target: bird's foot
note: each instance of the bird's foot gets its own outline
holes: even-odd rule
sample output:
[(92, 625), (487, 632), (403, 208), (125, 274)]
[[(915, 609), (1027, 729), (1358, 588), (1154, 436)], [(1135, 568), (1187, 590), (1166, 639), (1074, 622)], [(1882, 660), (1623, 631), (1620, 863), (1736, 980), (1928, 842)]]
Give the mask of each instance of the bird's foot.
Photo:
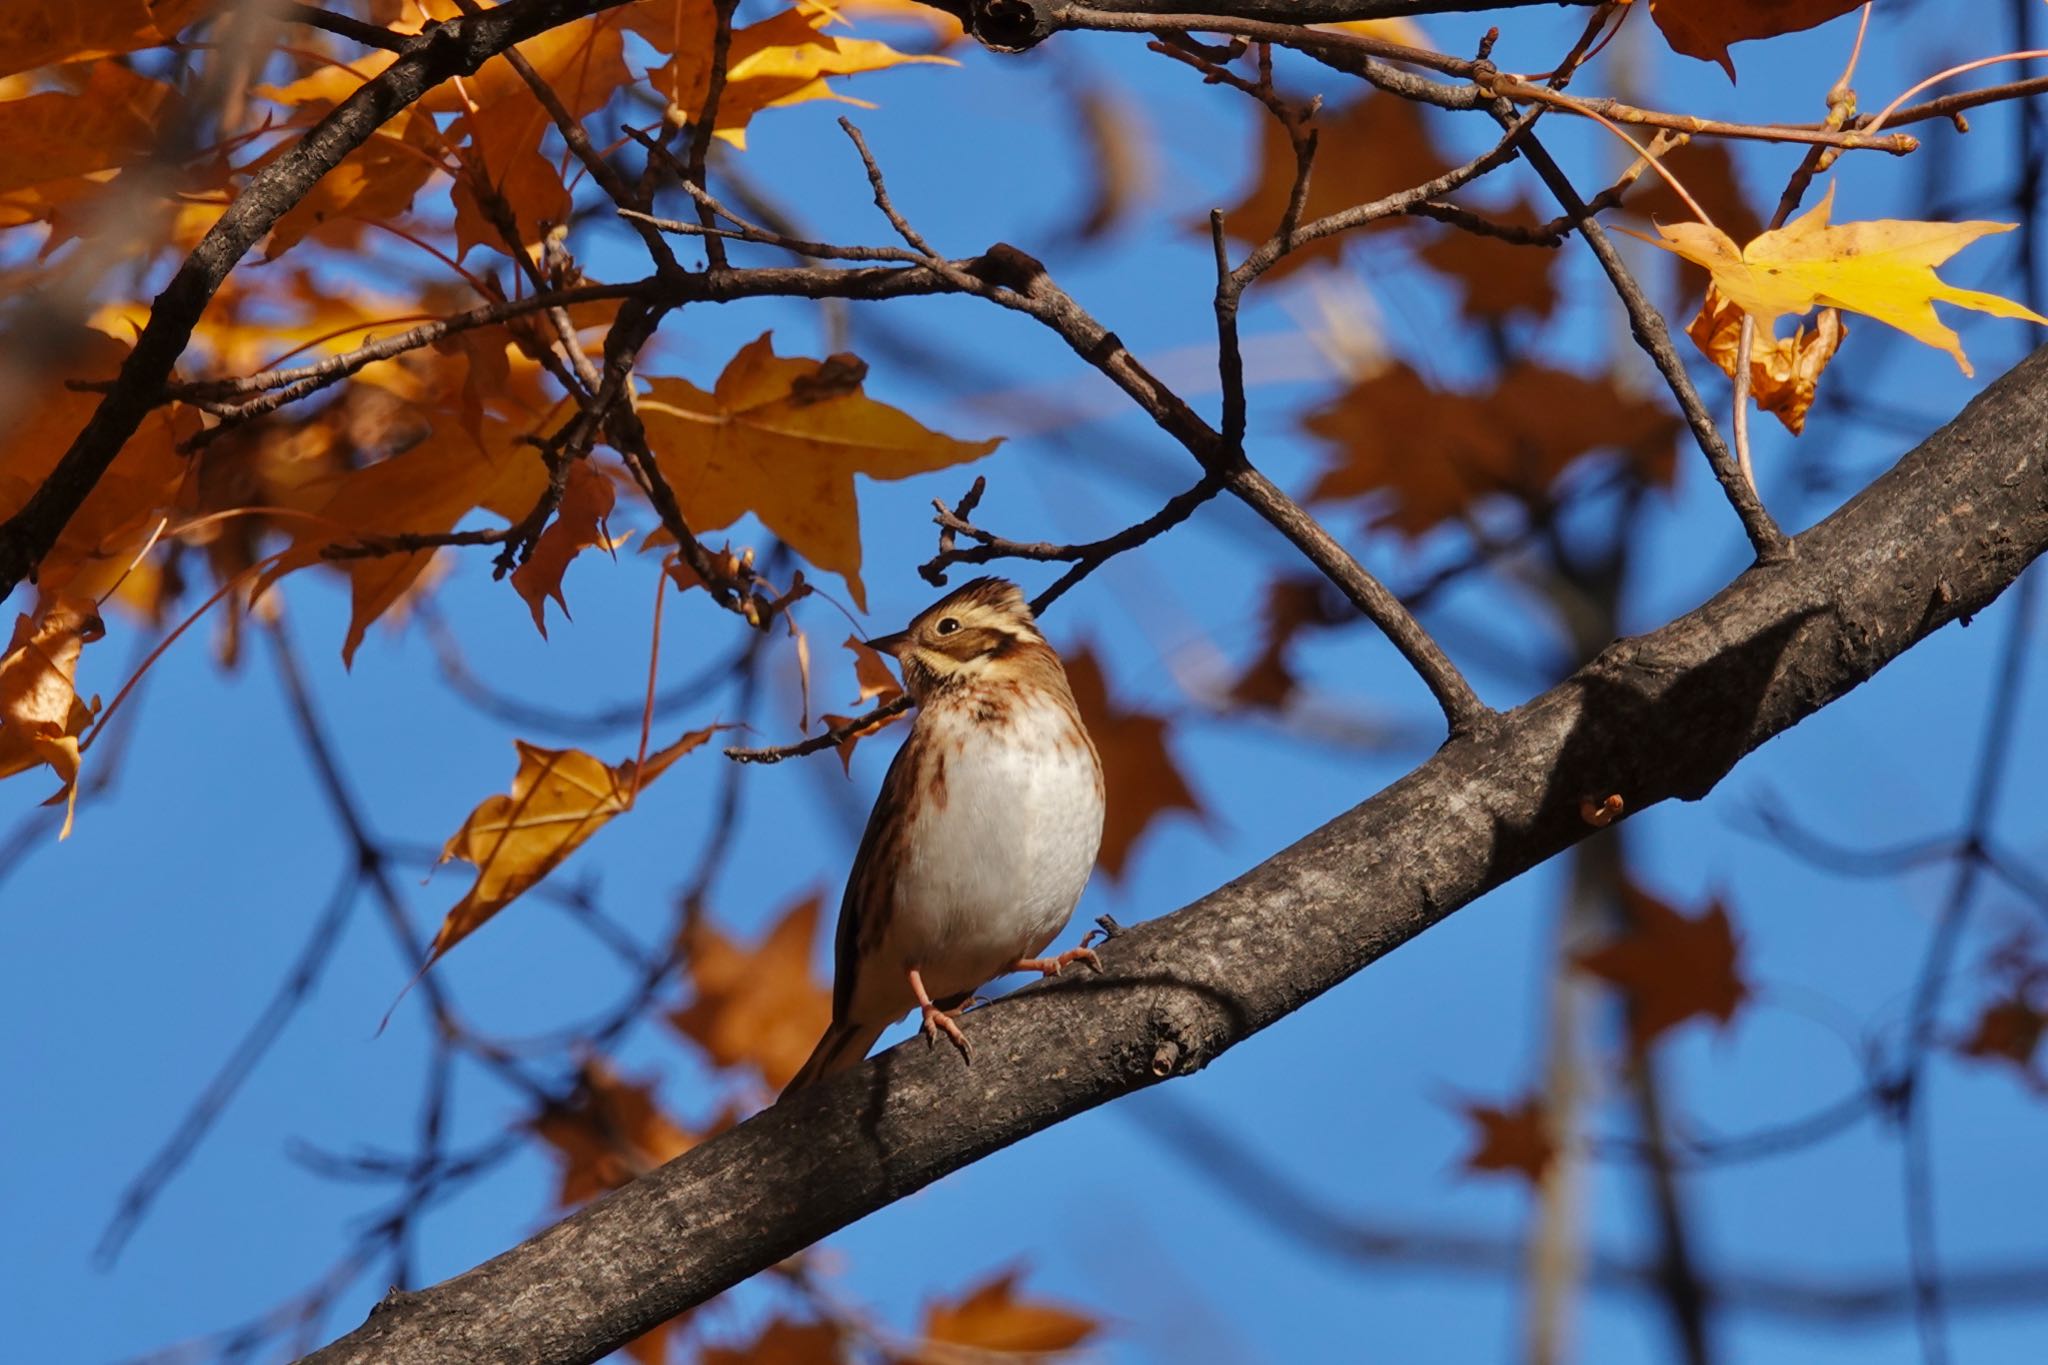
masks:
[(935, 1004), (925, 987), (918, 968), (910, 968), (907, 972), (908, 980), (922, 1016), (922, 1031), (929, 1045), (935, 1045), (940, 1034), (946, 1035), (960, 1053), (966, 1064), (972, 1065), (972, 1051), (971, 1046), (956, 1021), (955, 1016), (967, 1007), (964, 1003), (955, 1010), (948, 1011)]
[(931, 1004), (921, 1005), (922, 1019), (922, 1031), (929, 1045), (935, 1045), (939, 1036), (943, 1033), (960, 1053), (965, 1063), (971, 1065), (973, 1058), (971, 1046), (953, 1015)]
[(1097, 973), (1103, 971), (1098, 956), (1091, 948), (1078, 947), (1051, 958), (1021, 958), (1011, 964), (1007, 970), (1018, 972), (1036, 971), (1047, 977), (1059, 975), (1070, 964), (1076, 961), (1084, 961)]

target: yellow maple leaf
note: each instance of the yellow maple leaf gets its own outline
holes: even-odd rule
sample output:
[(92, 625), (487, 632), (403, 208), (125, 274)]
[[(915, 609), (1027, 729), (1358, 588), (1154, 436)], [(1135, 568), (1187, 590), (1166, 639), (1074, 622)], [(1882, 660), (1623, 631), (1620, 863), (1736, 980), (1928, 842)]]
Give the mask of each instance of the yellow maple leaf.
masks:
[(1965, 375), (1974, 374), (1955, 332), (1940, 321), (1932, 304), (1939, 301), (1998, 316), (2048, 324), (2048, 319), (2020, 304), (1994, 294), (1955, 287), (1941, 280), (1933, 269), (1981, 237), (2010, 231), (2016, 225), (1979, 221), (1949, 223), (1885, 220), (1830, 224), (1834, 186), (1821, 202), (1803, 216), (1740, 247), (1718, 228), (1695, 222), (1658, 226), (1659, 237), (1630, 233), (1706, 268), (1724, 299), (1753, 317), (1764, 336), (1776, 336), (1771, 326), (1779, 316), (1803, 314), (1817, 306), (1831, 306), (1870, 316), (1954, 357)]
[(855, 474), (888, 481), (968, 462), (994, 451), (1000, 440), (962, 441), (928, 430), (904, 413), (866, 397), (861, 388), (866, 364), (844, 353), (822, 361), (776, 356), (766, 332), (735, 355), (709, 394), (680, 379), (655, 378), (638, 406), (662, 471), (672, 486), (687, 520), (698, 532), (726, 526), (750, 511), (811, 564), (843, 576), (857, 605), (865, 611)]
[(60, 839), (67, 837), (72, 827), (80, 762), (79, 738), (97, 710), (98, 701), (83, 702), (76, 691), (76, 672), (84, 645), (102, 637), (105, 630), (92, 600), (66, 597), (49, 601), (37, 615), (19, 614), (10, 644), (0, 658), (0, 778), (46, 763), (65, 784), (52, 800), (68, 801)]
[[(945, 57), (900, 52), (877, 40), (845, 38), (819, 31), (833, 20), (830, 11), (791, 9), (733, 31), (729, 50), (727, 82), (721, 94), (715, 133), (723, 140), (744, 150), (746, 124), (760, 110), (822, 99), (861, 104), (834, 91), (826, 77), (852, 75), (916, 63), (957, 64)], [(650, 82), (680, 120), (692, 122), (700, 113), (707, 93), (716, 14), (708, 0), (646, 0), (626, 11), (626, 23), (671, 60), (648, 73)]]
[(633, 759), (609, 766), (582, 750), (546, 748), (515, 740), (520, 760), (509, 794), (494, 794), (480, 803), (445, 845), (440, 862), (461, 859), (477, 867), (475, 884), (447, 914), (431, 945), (428, 966), (522, 893), (540, 881), (610, 819), (633, 806), (637, 794), (677, 760), (703, 744), (718, 727), (689, 732), (672, 745), (651, 754), (637, 771)]

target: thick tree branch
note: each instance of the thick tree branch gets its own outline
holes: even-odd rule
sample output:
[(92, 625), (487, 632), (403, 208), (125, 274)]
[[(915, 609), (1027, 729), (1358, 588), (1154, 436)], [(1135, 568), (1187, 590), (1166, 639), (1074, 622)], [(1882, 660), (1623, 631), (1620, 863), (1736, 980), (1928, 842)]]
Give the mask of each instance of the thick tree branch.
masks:
[(589, 1361), (838, 1229), (1000, 1148), (1099, 1104), (1202, 1066), (1482, 895), (1589, 835), (1578, 805), (1586, 791), (1620, 792), (1632, 813), (1671, 798), (1701, 798), (1750, 750), (1837, 699), (1939, 627), (1984, 609), (2048, 544), (2048, 350), (2023, 363), (1835, 515), (1798, 538), (1798, 554), (1750, 569), (1702, 607), (1647, 635), (1616, 642), (1571, 677), (1474, 737), (1456, 737), (1407, 777), (1196, 904), (1120, 935), (1102, 949), (1103, 974), (1034, 986), (969, 1016), (978, 1060), (964, 1071), (953, 1054), (905, 1046), (761, 1114), (480, 1267), (421, 1293), (391, 1295), (359, 1330), (308, 1359), (316, 1362)]

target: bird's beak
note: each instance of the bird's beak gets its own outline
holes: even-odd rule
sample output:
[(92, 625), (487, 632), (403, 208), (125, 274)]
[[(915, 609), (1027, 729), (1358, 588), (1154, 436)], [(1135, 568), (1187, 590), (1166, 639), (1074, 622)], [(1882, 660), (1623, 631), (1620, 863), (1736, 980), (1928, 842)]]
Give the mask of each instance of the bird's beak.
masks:
[(866, 641), (867, 646), (881, 653), (896, 656), (898, 651), (908, 639), (908, 631), (873, 637)]

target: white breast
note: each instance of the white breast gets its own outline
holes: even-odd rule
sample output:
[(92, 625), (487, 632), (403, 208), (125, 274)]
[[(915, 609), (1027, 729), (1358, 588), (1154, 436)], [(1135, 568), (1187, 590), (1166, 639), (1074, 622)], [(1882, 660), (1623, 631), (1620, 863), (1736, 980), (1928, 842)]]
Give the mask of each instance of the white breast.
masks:
[(960, 723), (960, 736), (939, 743), (944, 780), (931, 782), (913, 823), (904, 873), (897, 882), (889, 948), (901, 966), (918, 966), (933, 997), (942, 998), (982, 986), (1016, 958), (1039, 955), (1068, 921), (1092, 870), (1101, 837), (1103, 806), (1097, 767), (1068, 710), (1053, 701), (1018, 706), (1000, 724), (967, 726), (964, 717), (922, 716), (939, 738)]

